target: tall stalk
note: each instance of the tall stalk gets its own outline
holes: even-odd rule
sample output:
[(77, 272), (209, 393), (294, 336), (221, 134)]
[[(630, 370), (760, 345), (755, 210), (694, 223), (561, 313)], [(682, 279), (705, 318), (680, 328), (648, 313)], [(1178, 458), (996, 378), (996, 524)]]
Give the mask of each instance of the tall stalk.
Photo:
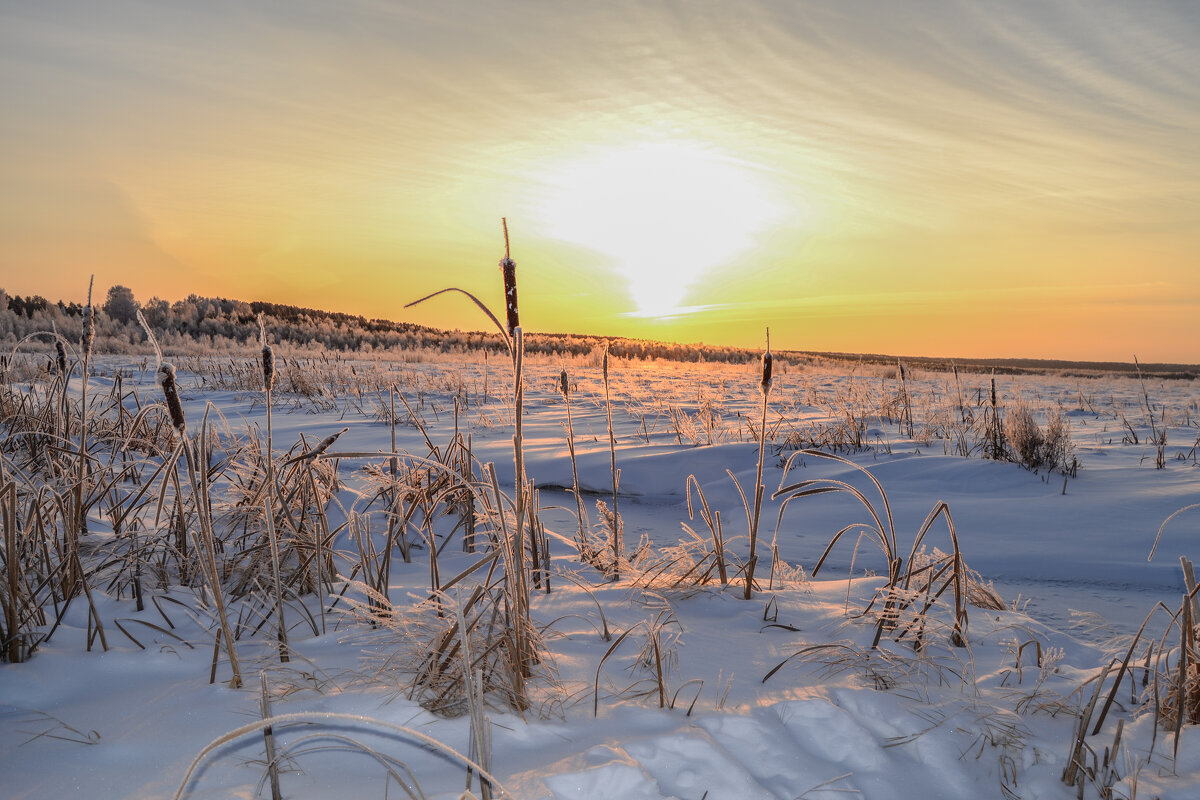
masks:
[(525, 527), (530, 529), (530, 551), (534, 552), (532, 541), (539, 527), (532, 522), (526, 525), (526, 516), (537, 511), (528, 501), (533, 492), (526, 478), (523, 447), (523, 337), (520, 325), (515, 273), (516, 263), (512, 260), (506, 219), (502, 219), (506, 253), (499, 265), (503, 275), (507, 325), (501, 322), (483, 302), (469, 292), (457, 287), (443, 289), (409, 303), (405, 307), (412, 307), (447, 292), (457, 292), (466, 296), (487, 316), (500, 332), (511, 355), (513, 368), (514, 428), (513, 442), (514, 474), (513, 522), (515, 528), (510, 532), (503, 509), (504, 499), (497, 484), (493, 465), (489, 463), (484, 469), (490, 481), (500, 528), (499, 547), (505, 562), (504, 596), (508, 607), (510, 625), (507, 634), (511, 639), (512, 675), (515, 696), (525, 698), (524, 680), (531, 672), (535, 657), (532, 626), (529, 617), (529, 591), (525, 573)]
[(264, 511), (270, 551), (277, 620), (277, 638), (280, 662), (287, 664), (290, 660), (282, 594), (278, 541), (274, 523), (274, 500), (276, 491), (273, 446), (272, 396), (275, 373), (275, 362), (273, 350), (268, 342), (263, 314), (258, 315), (262, 353), (263, 386), (265, 398), (267, 434), (265, 448), (265, 478), (266, 488), (264, 502)]
[[(500, 264), (503, 277), (508, 332), (512, 343), (514, 409), (514, 433), (513, 440), (515, 479), (514, 495), (515, 511), (515, 551), (523, 569), (524, 532), (527, 503), (526, 480), (523, 447), (523, 332), (520, 326), (515, 269), (517, 264), (511, 259), (509, 237), (506, 218), (501, 218), (505, 242), (505, 255)], [(530, 535), (531, 553), (533, 550), (532, 529)]]
[[(94, 309), (91, 302), (94, 277), (89, 283), (88, 298), (84, 313), (81, 347), (81, 390), (79, 430), (79, 445), (76, 477), (73, 495), (73, 507), (74, 517), (71, 531), (67, 538), (67, 567), (64, 593), (66, 598), (73, 598), (82, 591), (84, 578), (80, 555), (80, 541), (86, 529), (86, 514), (84, 506), (84, 489), (87, 473), (87, 439), (88, 431), (87, 408), (88, 378), (91, 351), (94, 338)], [(65, 375), (63, 389), (65, 403)]]
[(587, 534), (587, 516), (580, 492), (577, 468), (569, 383), (567, 374), (564, 368), (560, 375), (560, 391), (563, 395), (567, 414), (567, 440), (572, 469), (573, 484), (572, 489), (576, 501), (578, 526), (577, 543), (581, 559), (585, 561), (590, 560), (592, 556)]
[(4, 604), (5, 624), (4, 630), (6, 650), (5, 658), (10, 663), (20, 663), (25, 660), (28, 650), (28, 643), (21, 631), (21, 619), (22, 593), (20, 587), (21, 581), (17, 534), (18, 520), (16, 483), (14, 480), (0, 488), (0, 512), (3, 523), (3, 533), (8, 602)]
[[(90, 618), (95, 624), (102, 648), (107, 653), (108, 647), (105, 632), (86, 579), (81, 560), (80, 547), (81, 539), (86, 530), (86, 510), (84, 506), (84, 490), (88, 468), (87, 447), (88, 424), (87, 404), (88, 377), (92, 344), (94, 339), (94, 311), (91, 300), (92, 290), (92, 281), (90, 281), (83, 326), (79, 446), (79, 453), (74, 496), (74, 508), (75, 518), (72, 532), (68, 537), (68, 577), (65, 595), (68, 601), (82, 592), (88, 601)], [(66, 383), (64, 375), (63, 393), (65, 402)], [(90, 651), (91, 641), (89, 636), (88, 647)]]
[(219, 636), (223, 639), (233, 672), (229, 688), (241, 688), (242, 682), (240, 667), (231, 627), (229, 623), (215, 555), (215, 536), (206, 496), (200, 486), (200, 469), (195, 451), (187, 435), (174, 377), (174, 368), (169, 364), (163, 364), (159, 370), (168, 409), (174, 426), (181, 440), (181, 448), (184, 454), (199, 525), (199, 531), (193, 531), (193, 538), (218, 614), (220, 629)]
[(609, 349), (606, 344), (603, 355), (602, 369), (605, 397), (607, 427), (610, 449), (610, 468), (612, 484), (612, 506), (611, 529), (613, 557), (612, 577), (614, 581), (619, 580), (620, 562), (623, 553), (622, 532), (622, 526), (618, 506), (619, 472), (616, 466), (615, 457), (615, 437), (613, 427), (609, 375)]
[[(523, 447), (523, 358), (524, 354), (523, 331), (520, 325), (515, 272), (516, 264), (511, 258), (506, 217), (502, 221), (505, 244), (505, 256), (500, 263), (503, 276), (508, 330), (512, 345), (514, 405), (514, 432), (513, 441), (515, 474), (514, 513), (514, 529), (512, 539), (512, 560), (508, 562), (509, 570), (514, 573), (506, 578), (514, 602), (513, 638), (519, 676), (523, 677), (531, 675), (533, 658), (529, 627), (529, 590), (525, 572), (525, 528), (529, 530), (529, 552), (535, 553), (536, 524), (526, 525), (531, 490), (526, 478)], [(501, 507), (498, 495), (497, 508)]]
[(229, 623), (215, 553), (216, 546), (207, 494), (201, 488), (201, 479), (197, 456), (187, 435), (185, 418), (178, 391), (174, 365), (162, 361), (162, 354), (152, 330), (139, 310), (137, 317), (144, 329), (155, 351), (157, 360), (156, 379), (161, 386), (169, 419), (179, 438), (178, 449), (184, 453), (200, 531), (192, 531), (195, 547), (218, 613), (220, 629), (217, 640), (223, 638), (233, 673), (229, 688), (241, 688), (243, 684), (240, 667), (231, 627)]
[(754, 492), (753, 510), (750, 523), (750, 554), (747, 566), (744, 595), (745, 599), (751, 599), (753, 591), (754, 572), (757, 562), (757, 540), (764, 488), (762, 481), (765, 447), (768, 401), (772, 383), (773, 359), (770, 350), (768, 329), (767, 336), (767, 348), (762, 357), (762, 375), (760, 385), (760, 391), (762, 396), (761, 417), (759, 433), (759, 443)]
[(194, 543), (200, 558), (218, 614), (220, 629), (219, 636), (223, 638), (233, 674), (230, 683), (230, 688), (237, 689), (242, 687), (241, 671), (231, 627), (229, 623), (215, 553), (215, 536), (206, 494), (200, 487), (200, 469), (196, 453), (187, 435), (181, 406), (175, 385), (174, 368), (169, 364), (163, 364), (159, 371), (173, 424), (180, 438), (199, 524), (199, 531), (193, 531)]
[(906, 370), (902, 362), (897, 361), (897, 366), (900, 384), (900, 399), (902, 403), (902, 409), (901, 426), (907, 437), (911, 439), (914, 435), (914, 429), (911, 405), (909, 394), (907, 390)]

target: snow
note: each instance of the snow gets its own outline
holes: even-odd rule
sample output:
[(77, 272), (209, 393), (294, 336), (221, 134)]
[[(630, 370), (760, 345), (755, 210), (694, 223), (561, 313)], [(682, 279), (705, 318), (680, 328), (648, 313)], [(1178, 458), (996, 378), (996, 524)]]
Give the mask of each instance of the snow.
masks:
[[(1184, 587), (1177, 556), (1195, 554), (1194, 516), (1173, 520), (1153, 561), (1146, 560), (1160, 523), (1197, 498), (1195, 383), (1148, 382), (1169, 423), (1166, 469), (1155, 470), (1153, 447), (1126, 442), (1121, 416), (1143, 429), (1142, 386), (1124, 377), (1029, 376), (997, 379), (1004, 398), (1067, 410), (1081, 468), (1076, 478), (953, 453), (952, 442), (905, 438), (889, 420), (872, 420), (872, 448), (844, 454), (854, 465), (803, 455), (783, 474), (788, 451), (767, 451), (758, 574), (765, 587), (747, 602), (740, 586), (654, 587), (629, 574), (617, 585), (573, 557), (574, 511), (558, 362), (528, 365), (525, 424), (525, 472), (537, 483), (553, 551), (552, 593), (531, 596), (532, 616), (544, 629), (547, 664), (532, 686), (536, 706), (523, 713), (489, 707), (492, 772), (513, 798), (586, 798), (1073, 798), (1077, 791), (1061, 782), (1080, 708), (1091, 698), (1098, 669), (1118, 657), (1157, 602), (1177, 610)], [(281, 665), (266, 635), (241, 637), (246, 689), (230, 690), (225, 656), (211, 685), (213, 615), (190, 590), (174, 587), (138, 613), (131, 599), (95, 591), (110, 648), (88, 647), (87, 605), (78, 601), (28, 663), (0, 665), (0, 768), (6, 797), (168, 798), (175, 795), (191, 762), (210, 741), (260, 718), (258, 672), (268, 675), (274, 714), (356, 715), (276, 726), (284, 798), (405, 796), (383, 764), (404, 763), (427, 798), (458, 798), (469, 780), (459, 761), (388, 726), (412, 728), (467, 756), (471, 751), (470, 720), (437, 717), (408, 696), (405, 673), (388, 658), (409, 644), (399, 628), (367, 629), (342, 607), (328, 613), (323, 635), (290, 616), (292, 661)], [(681, 522), (706, 532), (699, 518), (689, 521), (687, 476), (694, 475), (709, 504), (722, 513), (730, 553), (747, 556), (746, 513), (729, 471), (751, 492), (758, 449), (750, 432), (759, 410), (759, 367), (613, 364), (611, 370), (626, 546), (670, 547), (685, 537)], [(879, 503), (862, 467), (885, 488), (902, 556), (934, 505), (948, 503), (965, 560), (1001, 593), (1006, 611), (970, 607), (965, 649), (950, 643), (953, 605), (933, 611), (921, 650), (888, 638), (874, 651), (872, 617), (861, 617), (888, 568), (875, 545), (844, 538), (815, 578), (809, 574), (836, 530), (866, 517), (852, 497), (831, 494), (792, 501), (777, 527), (780, 482), (830, 478), (848, 481)], [(490, 365), (490, 398), (481, 403), (484, 365), (461, 360), (444, 364), (359, 365), (363, 374), (388, 369), (437, 445), (454, 432), (453, 395), (470, 398), (458, 421), (481, 463), (493, 462), (502, 486), (513, 485), (511, 398), (503, 399), (504, 372)], [(1100, 733), (1086, 741), (1101, 758), (1124, 719), (1113, 797), (1191, 798), (1200, 795), (1200, 730), (1156, 731), (1150, 708), (1130, 696), (1141, 687), (1121, 691)], [(273, 425), (277, 453), (305, 438), (305, 449), (347, 427), (330, 452), (385, 452), (391, 447), (380, 395), (368, 392), (319, 402), (278, 396)], [(799, 426), (837, 418), (836, 397), (895, 390), (890, 378), (822, 367), (790, 368), (776, 360), (770, 418)], [(593, 523), (596, 500), (611, 500), (608, 441), (598, 366), (568, 363), (580, 485)], [(255, 731), (215, 748), (182, 789), (191, 798), (268, 797), (263, 738)], [(265, 408), (257, 392), (211, 386), (181, 363), (179, 378), (189, 426), (215, 408), (235, 435), (265, 431)], [(400, 606), (428, 595), (428, 553), (419, 549), (412, 564), (395, 563), (389, 597)], [(151, 370), (115, 360), (99, 371), (89, 394), (106, 391), (117, 367), (144, 401), (159, 401)], [(660, 708), (654, 673), (638, 658), (652, 628), (660, 631), (667, 708)], [(953, 377), (908, 370), (909, 391), (918, 396), (953, 393)], [(368, 458), (339, 463), (346, 514)], [(452, 576), (479, 558), (452, 544), (441, 552), (440, 575)], [(399, 448), (424, 456), (424, 436), (411, 424), (396, 426)], [(927, 548), (951, 549), (941, 521), (928, 533)], [(986, 393), (987, 376), (964, 375), (964, 394)], [(772, 541), (785, 563), (767, 589)], [(600, 633), (606, 626), (615, 635), (636, 628), (616, 650)], [(98, 513), (88, 526), (100, 541), (111, 528)], [(1153, 638), (1163, 635), (1165, 614), (1151, 624)]]

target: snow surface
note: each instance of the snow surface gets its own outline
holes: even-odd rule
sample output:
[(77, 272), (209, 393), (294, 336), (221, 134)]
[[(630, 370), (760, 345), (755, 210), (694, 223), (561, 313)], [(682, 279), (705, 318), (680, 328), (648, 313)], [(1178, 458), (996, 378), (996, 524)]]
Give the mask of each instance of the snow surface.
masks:
[[(553, 592), (532, 598), (555, 676), (533, 687), (541, 705), (523, 714), (490, 709), (493, 772), (510, 796), (524, 798), (1027, 798), (1075, 798), (1062, 781), (1078, 710), (1095, 688), (1086, 682), (1121, 649), (1157, 602), (1178, 609), (1183, 585), (1177, 556), (1195, 552), (1195, 518), (1184, 515), (1169, 526), (1154, 561), (1146, 558), (1162, 520), (1198, 498), (1196, 384), (1150, 381), (1148, 392), (1170, 422), (1166, 469), (1157, 470), (1145, 435), (1141, 388), (1134, 379), (1046, 377), (1000, 378), (1002, 395), (1068, 411), (1081, 468), (1075, 479), (951, 453), (950, 442), (908, 440), (886, 419), (873, 423), (873, 447), (847, 457), (872, 472), (886, 490), (903, 552), (936, 501), (948, 502), (967, 563), (1000, 591), (1010, 610), (969, 609), (968, 648), (952, 647), (946, 629), (929, 631), (923, 653), (902, 643), (871, 652), (873, 626), (858, 619), (887, 567), (870, 545), (838, 547), (816, 579), (790, 573), (746, 602), (739, 586), (657, 591), (607, 581), (555, 538)], [(86, 650), (86, 604), (74, 603), (61, 627), (27, 664), (0, 664), (0, 767), (5, 798), (161, 798), (174, 796), (190, 763), (211, 740), (260, 718), (257, 671), (268, 673), (275, 714), (360, 714), (364, 721), (277, 726), (284, 798), (406, 796), (371, 752), (404, 762), (428, 798), (457, 798), (467, 785), (466, 771), (452, 758), (371, 721), (413, 728), (465, 754), (470, 750), (470, 721), (437, 717), (406, 696), (404, 676), (379, 661), (406, 644), (398, 631), (364, 630), (345, 614), (330, 614), (323, 636), (293, 625), (293, 661), (282, 666), (261, 637), (241, 641), (249, 688), (231, 691), (225, 662), (210, 686), (211, 620), (174, 602), (137, 614), (130, 599), (96, 594), (111, 648)], [(745, 509), (727, 469), (747, 488), (753, 486), (757, 451), (746, 422), (758, 419), (756, 367), (613, 364), (622, 514), (629, 546), (644, 537), (656, 548), (675, 544), (688, 520), (686, 478), (693, 474), (725, 522), (731, 552), (746, 556)], [(1117, 718), (1125, 719), (1113, 796), (1194, 800), (1200, 793), (1200, 730), (1185, 728), (1178, 744), (1130, 694), (1124, 690), (1103, 731), (1087, 741), (1100, 756), (1112, 742)], [(526, 470), (542, 489), (547, 528), (569, 542), (575, 525), (557, 364), (534, 364), (528, 375), (525, 424)], [(342, 395), (320, 404), (279, 396), (273, 434), (280, 450), (305, 435), (310, 444), (348, 425), (337, 451), (386, 451), (390, 426), (373, 415), (382, 399)], [(838, 397), (890, 387), (889, 377), (777, 367), (770, 415), (796, 425), (830, 418)], [(611, 489), (602, 387), (596, 367), (571, 363), (572, 399), (580, 479), (590, 515)], [(452, 392), (477, 399), (484, 381), (482, 364), (389, 366), (436, 443), (453, 432)], [(208, 753), (184, 789), (193, 798), (268, 797), (262, 736), (253, 732)], [(864, 516), (848, 497), (831, 494), (790, 505), (775, 539), (781, 559), (810, 573), (835, 530)], [(504, 373), (492, 360), (489, 402), (469, 405), (460, 418), (481, 462), (494, 462), (502, 484), (513, 482), (511, 398), (504, 400)], [(196, 420), (210, 402), (238, 432), (264, 425), (264, 407), (257, 393), (209, 387), (180, 370), (188, 418)], [(668, 708), (662, 710), (639, 655), (645, 624), (599, 667), (612, 643), (599, 636), (605, 623), (615, 634), (657, 618), (666, 636)], [(769, 495), (781, 482), (786, 451), (767, 456), (759, 576), (765, 581), (779, 505)], [(393, 573), (392, 600), (401, 604), (428, 592), (428, 562), (420, 555)], [(804, 456), (787, 479), (838, 478), (871, 489), (856, 470), (836, 462)], [(167, 616), (175, 626), (172, 637), (126, 622), (147, 649), (141, 650), (110, 623), (138, 619), (161, 626)], [(670, 416), (714, 411), (720, 422), (681, 432)], [(910, 377), (913, 393), (953, 391), (946, 375)], [(413, 425), (397, 427), (401, 448), (423, 455), (423, 438)], [(450, 576), (473, 561), (447, 546), (440, 572)], [(126, 375), (153, 401), (152, 369)], [(986, 376), (963, 376), (965, 393), (985, 392)], [(1142, 433), (1140, 445), (1126, 443), (1122, 414)], [(364, 462), (346, 460), (339, 470), (351, 485)], [(944, 527), (936, 527), (928, 545), (949, 549)], [(191, 605), (192, 594), (176, 588), (170, 597)], [(106, 521), (95, 517), (92, 535), (103, 538)], [(1043, 668), (1032, 658), (1033, 641), (1041, 645)]]

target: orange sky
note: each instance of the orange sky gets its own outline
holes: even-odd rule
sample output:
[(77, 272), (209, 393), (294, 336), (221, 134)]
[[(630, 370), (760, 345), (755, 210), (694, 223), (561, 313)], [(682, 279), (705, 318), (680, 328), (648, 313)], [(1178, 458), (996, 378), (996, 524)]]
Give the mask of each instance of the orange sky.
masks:
[(1200, 7), (1170, 2), (742, 2), (640, 3), (342, 2), (258, 3), (108, 2), (0, 3), (0, 288), (80, 301), (92, 272), (100, 292), (123, 283), (141, 299), (201, 294), (276, 301), (449, 327), (480, 328), (485, 322), (469, 304), (447, 297), (406, 312), (403, 303), (452, 284), (499, 305), (500, 216), (509, 218), (526, 328), (758, 346), (769, 324), (776, 347), (947, 356), (1014, 356), (1200, 362), (1200, 149), (1194, 138), (1200, 127)]

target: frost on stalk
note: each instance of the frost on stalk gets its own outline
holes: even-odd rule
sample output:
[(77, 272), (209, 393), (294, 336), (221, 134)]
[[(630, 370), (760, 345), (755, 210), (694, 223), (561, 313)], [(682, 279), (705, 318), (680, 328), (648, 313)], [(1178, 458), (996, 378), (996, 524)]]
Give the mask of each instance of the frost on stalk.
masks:
[(55, 339), (56, 358), (56, 362), (59, 375), (66, 376), (67, 372), (67, 357), (65, 347), (61, 339)]
[(81, 343), (85, 359), (90, 356), (94, 339), (95, 331), (95, 314), (92, 302), (92, 287), (94, 280), (94, 275), (89, 283), (87, 302), (83, 314), (83, 321)]
[(167, 362), (162, 362), (156, 372), (156, 381), (162, 389), (169, 416), (175, 429), (182, 433), (185, 429), (185, 419), (177, 387), (175, 367)]
[(349, 427), (343, 427), (341, 430), (328, 436), (322, 440), (312, 449), (306, 452), (296, 456), (284, 462), (284, 467), (299, 462), (312, 461), (326, 452), (331, 445), (341, 436), (349, 431)]
[[(137, 309), (136, 318), (141, 325), (146, 334), (148, 339), (154, 350), (156, 358), (156, 369), (160, 375), (156, 379), (160, 385), (163, 383), (161, 375), (162, 374), (163, 358), (162, 351), (152, 330), (141, 309)], [(172, 366), (170, 371), (173, 381), (174, 375), (174, 368)]]
[(273, 384), (275, 372), (275, 363), (272, 346), (268, 343), (263, 314), (261, 311), (258, 315), (259, 335), (260, 344), (262, 349), (262, 364), (264, 384), (264, 391), (269, 391), (273, 388)]

